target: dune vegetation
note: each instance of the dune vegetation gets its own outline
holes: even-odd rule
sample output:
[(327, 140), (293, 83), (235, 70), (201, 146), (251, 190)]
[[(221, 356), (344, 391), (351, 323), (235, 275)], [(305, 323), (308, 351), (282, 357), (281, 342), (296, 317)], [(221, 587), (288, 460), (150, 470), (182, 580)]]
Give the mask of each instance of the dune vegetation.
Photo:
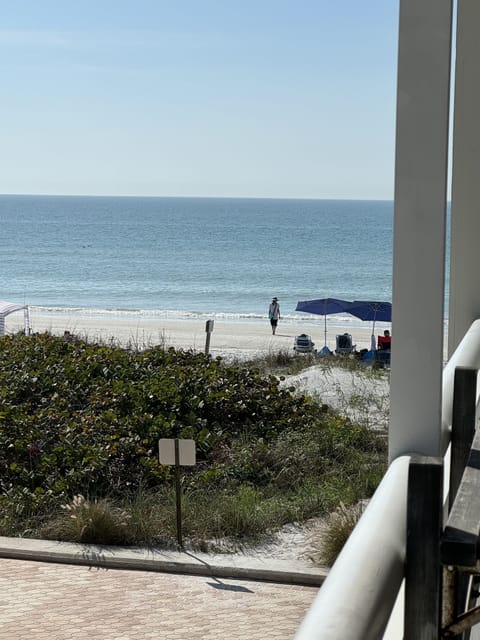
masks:
[(237, 542), (253, 539), (286, 523), (329, 513), (342, 504), (353, 504), (372, 495), (387, 464), (384, 437), (353, 422), (310, 397), (295, 394), (292, 388), (281, 388), (278, 376), (262, 372), (253, 364), (231, 364), (201, 354), (157, 347), (141, 350), (55, 337), (46, 333), (27, 337), (18, 335), (0, 338), (0, 535), (42, 537), (78, 541), (126, 544), (169, 545), (175, 541), (175, 502), (172, 467), (158, 463), (158, 438), (192, 438), (196, 441), (197, 465), (182, 468), (183, 514), (184, 535), (190, 544), (202, 547), (225, 537)]

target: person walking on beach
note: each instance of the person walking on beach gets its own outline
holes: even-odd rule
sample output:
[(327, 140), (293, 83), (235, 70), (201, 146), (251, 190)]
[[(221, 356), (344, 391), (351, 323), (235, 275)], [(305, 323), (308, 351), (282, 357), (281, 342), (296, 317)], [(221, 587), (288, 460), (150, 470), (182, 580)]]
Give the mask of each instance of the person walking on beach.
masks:
[(273, 297), (272, 301), (269, 307), (269, 316), (270, 322), (272, 329), (272, 334), (275, 335), (277, 325), (280, 318), (280, 308), (277, 297)]

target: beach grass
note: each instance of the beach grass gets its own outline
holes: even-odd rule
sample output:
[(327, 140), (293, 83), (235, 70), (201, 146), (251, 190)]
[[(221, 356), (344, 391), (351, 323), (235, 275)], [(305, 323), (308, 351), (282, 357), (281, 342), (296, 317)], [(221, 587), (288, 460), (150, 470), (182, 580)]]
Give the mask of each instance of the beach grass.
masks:
[(264, 373), (272, 373), (277, 374), (292, 375), (312, 366), (320, 366), (327, 369), (335, 368), (355, 372), (360, 372), (367, 376), (377, 377), (382, 375), (383, 371), (370, 366), (366, 366), (365, 362), (354, 354), (343, 356), (338, 356), (334, 354), (321, 356), (316, 353), (305, 353), (297, 354), (291, 348), (279, 349), (270, 349), (267, 353), (258, 355), (249, 360), (242, 361), (258, 368)]
[(363, 514), (364, 508), (364, 504), (360, 502), (356, 504), (348, 505), (342, 503), (328, 516), (324, 525), (321, 530), (320, 535), (316, 534), (312, 539), (310, 544), (311, 548), (311, 558), (316, 564), (331, 567), (339, 555), (352, 532)]

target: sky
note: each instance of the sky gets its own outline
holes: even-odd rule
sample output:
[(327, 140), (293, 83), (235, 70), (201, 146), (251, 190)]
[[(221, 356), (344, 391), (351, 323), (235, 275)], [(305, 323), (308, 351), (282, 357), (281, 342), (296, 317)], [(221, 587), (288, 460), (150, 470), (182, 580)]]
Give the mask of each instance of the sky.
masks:
[(1, 143), (0, 148), (0, 194), (47, 194), (382, 199), (393, 199), (398, 0), (286, 0), (15, 0), (0, 0)]

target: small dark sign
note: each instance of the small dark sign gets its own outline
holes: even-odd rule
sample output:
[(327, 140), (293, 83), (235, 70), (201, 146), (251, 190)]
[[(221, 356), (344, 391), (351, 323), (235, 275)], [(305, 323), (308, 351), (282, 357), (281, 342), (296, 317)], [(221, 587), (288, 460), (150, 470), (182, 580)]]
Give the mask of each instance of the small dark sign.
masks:
[(214, 320), (207, 320), (205, 329), (206, 333), (212, 333), (213, 331), (214, 324)]

